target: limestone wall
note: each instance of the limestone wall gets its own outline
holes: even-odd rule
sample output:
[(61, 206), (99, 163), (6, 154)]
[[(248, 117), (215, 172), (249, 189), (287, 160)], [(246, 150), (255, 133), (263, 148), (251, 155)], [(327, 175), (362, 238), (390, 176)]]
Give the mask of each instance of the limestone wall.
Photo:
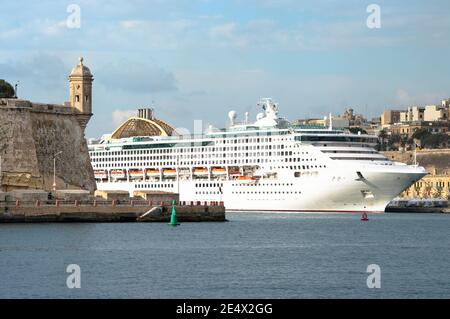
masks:
[(95, 191), (95, 183), (94, 176), (83, 131), (79, 124), (77, 117), (73, 115), (34, 112), (31, 114), (32, 124), (32, 132), (36, 147), (36, 153), (39, 171), (43, 174), (45, 188), (50, 189), (53, 182), (53, 159), (55, 154), (61, 151), (63, 152), (56, 157), (56, 174), (60, 179), (57, 180), (57, 189), (79, 187), (91, 191)]
[[(450, 149), (434, 149), (432, 150), (423, 150), (417, 151), (417, 163), (425, 168), (430, 175), (427, 175), (403, 192), (399, 197), (408, 198), (449, 198), (450, 194)], [(392, 160), (410, 164), (414, 164), (414, 152), (412, 151), (403, 152), (397, 151), (392, 151), (388, 152), (383, 152), (385, 156)]]
[[(429, 173), (434, 174), (450, 174), (450, 149), (438, 149), (434, 150), (423, 150), (417, 151), (417, 161), (419, 165), (425, 167)], [(414, 151), (407, 151), (403, 152), (397, 151), (390, 151), (388, 152), (384, 152), (384, 155), (388, 158), (392, 160), (401, 162), (409, 164), (413, 164), (414, 160)]]
[(0, 140), (1, 172), (2, 184), (9, 185), (14, 188), (38, 188), (42, 183), (42, 177), (38, 165), (34, 140), (31, 125), (30, 108), (2, 108), (0, 105)]
[(56, 164), (57, 188), (61, 189), (70, 188), (82, 188), (91, 191), (95, 191), (95, 180), (88, 153), (87, 145), (84, 135), (84, 131), (80, 125), (77, 112), (57, 105), (34, 105), (27, 101), (0, 99), (0, 145), (1, 167), (0, 185), (5, 192), (15, 189), (40, 188), (51, 191), (53, 183), (53, 158), (56, 153), (63, 151), (57, 158)]

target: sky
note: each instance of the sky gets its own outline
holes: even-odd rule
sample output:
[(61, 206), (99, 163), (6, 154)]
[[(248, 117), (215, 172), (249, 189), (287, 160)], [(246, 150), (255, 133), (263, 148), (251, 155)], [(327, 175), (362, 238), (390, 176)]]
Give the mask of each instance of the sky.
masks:
[[(19, 81), (18, 97), (38, 102), (61, 103), (68, 100), (69, 94), (67, 77), (81, 55), (94, 76), (93, 93), (93, 115), (86, 132), (86, 137), (97, 137), (110, 132), (140, 107), (154, 107), (156, 116), (177, 127), (192, 130), (195, 120), (203, 120), (205, 125), (226, 126), (228, 111), (235, 110), (241, 120), (248, 111), (253, 119), (259, 111), (256, 104), (261, 97), (270, 97), (279, 103), (280, 115), (292, 120), (308, 117), (321, 118), (329, 113), (339, 114), (349, 107), (370, 117), (379, 116), (385, 108), (399, 109), (412, 105), (435, 104), (450, 96), (450, 2), (446, 0), (389, 0), (385, 1), (327, 0), (303, 1), (293, 0), (86, 0), (2, 1), (0, 13), (0, 77), (14, 84)], [(380, 10), (379, 28), (369, 28), (367, 20), (373, 21), (373, 11), (366, 11), (370, 4), (376, 4)], [(75, 13), (79, 12), (79, 25)]]

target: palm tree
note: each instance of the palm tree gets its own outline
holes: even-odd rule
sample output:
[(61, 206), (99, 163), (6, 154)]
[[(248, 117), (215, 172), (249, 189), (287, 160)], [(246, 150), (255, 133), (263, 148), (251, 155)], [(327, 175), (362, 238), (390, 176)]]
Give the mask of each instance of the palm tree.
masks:
[(378, 136), (381, 141), (381, 151), (387, 150), (385, 148), (385, 141), (388, 137), (388, 135), (385, 129), (383, 129), (379, 131)]

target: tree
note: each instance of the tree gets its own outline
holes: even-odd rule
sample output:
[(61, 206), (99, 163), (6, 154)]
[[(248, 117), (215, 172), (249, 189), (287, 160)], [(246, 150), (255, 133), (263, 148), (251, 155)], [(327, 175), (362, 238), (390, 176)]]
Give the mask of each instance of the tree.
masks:
[(414, 139), (423, 140), (421, 139), (432, 134), (425, 128), (421, 128), (417, 130), (412, 134), (411, 138)]
[(350, 126), (349, 131), (354, 134), (358, 134), (358, 132), (362, 132), (359, 134), (367, 134), (367, 131), (359, 127), (351, 127)]
[(0, 98), (13, 98), (15, 95), (15, 91), (12, 85), (4, 80), (2, 79), (0, 79)]
[(378, 136), (380, 145), (380, 149), (378, 150), (385, 151), (386, 149), (385, 141), (386, 141), (388, 137), (388, 135), (385, 129), (383, 129), (379, 131)]
[(398, 149), (399, 144), (401, 143), (402, 139), (401, 135), (397, 134), (392, 134), (389, 138), (387, 144), (390, 150), (394, 149)]
[(421, 141), (423, 147), (428, 148), (439, 148), (443, 145), (447, 145), (449, 137), (445, 134), (439, 133), (435, 134), (430, 134), (425, 136)]
[(429, 131), (425, 128), (420, 128), (422, 129), (418, 129), (412, 136), (412, 139), (415, 139), (420, 141), (420, 143), (421, 147), (431, 149), (433, 148), (448, 147), (449, 137), (447, 134), (440, 133), (436, 133), (434, 134)]

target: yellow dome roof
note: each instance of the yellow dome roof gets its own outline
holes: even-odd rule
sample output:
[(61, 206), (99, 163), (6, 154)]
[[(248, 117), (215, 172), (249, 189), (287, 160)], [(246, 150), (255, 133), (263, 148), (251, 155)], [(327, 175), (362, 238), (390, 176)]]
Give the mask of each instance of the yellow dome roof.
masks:
[(168, 136), (177, 135), (176, 131), (172, 126), (161, 120), (153, 118), (154, 119), (148, 119), (136, 117), (131, 117), (119, 126), (111, 135), (111, 139), (118, 139), (139, 136)]

